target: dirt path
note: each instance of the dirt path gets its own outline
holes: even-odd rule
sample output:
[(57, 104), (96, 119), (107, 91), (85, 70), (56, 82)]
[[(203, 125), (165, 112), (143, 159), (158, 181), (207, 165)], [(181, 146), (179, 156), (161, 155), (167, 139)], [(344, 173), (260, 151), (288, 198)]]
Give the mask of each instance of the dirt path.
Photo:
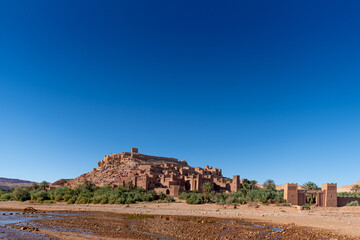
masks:
[(57, 211), (61, 210), (70, 211), (105, 212), (111, 213), (130, 214), (164, 215), (177, 216), (188, 216), (207, 217), (228, 218), (237, 219), (246, 221), (249, 220), (280, 225), (287, 224), (295, 224), (295, 226), (310, 227), (328, 230), (336, 234), (351, 236), (360, 239), (360, 207), (324, 208), (315, 208), (311, 210), (299, 210), (295, 207), (261, 206), (257, 208), (246, 206), (248, 205), (239, 206), (235, 209), (230, 206), (223, 206), (211, 204), (197, 205), (190, 205), (183, 203), (164, 203), (160, 204), (154, 203), (144, 203), (129, 205), (70, 205), (61, 203), (51, 204), (39, 204), (15, 202), (0, 202), (0, 209), (5, 210), (12, 210), (21, 209), (31, 206), (39, 210), (46, 211)]

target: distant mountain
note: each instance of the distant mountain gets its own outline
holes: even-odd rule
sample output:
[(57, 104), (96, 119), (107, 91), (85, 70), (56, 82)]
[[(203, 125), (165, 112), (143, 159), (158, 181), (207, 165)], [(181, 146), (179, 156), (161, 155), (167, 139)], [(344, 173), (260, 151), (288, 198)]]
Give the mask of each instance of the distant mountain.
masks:
[(9, 189), (15, 187), (24, 187), (31, 186), (34, 182), (23, 180), (18, 179), (2, 178), (0, 176), (0, 188), (7, 189)]
[(352, 187), (355, 185), (360, 185), (360, 180), (358, 181), (353, 184), (343, 186), (338, 188), (338, 192), (350, 192)]

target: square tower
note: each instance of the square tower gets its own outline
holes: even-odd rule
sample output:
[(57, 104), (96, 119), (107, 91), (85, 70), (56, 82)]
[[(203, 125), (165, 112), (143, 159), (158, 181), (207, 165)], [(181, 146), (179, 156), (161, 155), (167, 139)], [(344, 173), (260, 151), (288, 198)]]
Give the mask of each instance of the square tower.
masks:
[(286, 183), (284, 186), (284, 199), (286, 203), (289, 203), (293, 205), (297, 205), (299, 204), (298, 197), (298, 184), (290, 183)]
[(326, 184), (322, 184), (323, 198), (323, 206), (326, 207), (337, 207), (337, 184), (335, 183), (324, 183)]
[(237, 192), (240, 188), (240, 176), (238, 175), (234, 175), (232, 180), (231, 182), (230, 189), (231, 187), (230, 191), (233, 192)]
[(138, 152), (138, 148), (131, 148), (131, 157), (133, 157), (134, 153), (137, 154)]

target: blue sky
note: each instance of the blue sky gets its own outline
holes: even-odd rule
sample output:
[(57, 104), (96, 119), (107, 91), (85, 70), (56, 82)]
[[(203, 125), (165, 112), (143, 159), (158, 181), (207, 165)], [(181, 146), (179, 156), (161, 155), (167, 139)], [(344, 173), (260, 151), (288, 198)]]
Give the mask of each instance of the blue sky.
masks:
[(242, 178), (257, 179), (260, 183), (270, 178), (277, 183), (313, 181), (317, 183), (336, 182), (340, 185), (349, 184), (359, 180), (360, 154), (360, 20), (359, 16), (360, 4), (356, 1), (239, 1), (70, 1), (14, 1), (0, 1), (0, 176), (38, 181), (54, 181), (60, 178), (73, 178), (91, 170), (106, 154), (127, 151), (132, 147), (138, 147), (141, 153), (185, 159), (192, 166), (211, 165), (222, 169), (225, 176), (239, 174)]

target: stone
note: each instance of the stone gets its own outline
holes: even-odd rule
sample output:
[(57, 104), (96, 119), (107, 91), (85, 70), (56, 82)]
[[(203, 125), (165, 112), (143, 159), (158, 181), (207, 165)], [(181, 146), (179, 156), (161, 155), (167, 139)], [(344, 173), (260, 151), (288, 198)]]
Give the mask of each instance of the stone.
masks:
[(24, 213), (33, 214), (39, 212), (37, 210), (32, 207), (28, 207), (23, 210)]

